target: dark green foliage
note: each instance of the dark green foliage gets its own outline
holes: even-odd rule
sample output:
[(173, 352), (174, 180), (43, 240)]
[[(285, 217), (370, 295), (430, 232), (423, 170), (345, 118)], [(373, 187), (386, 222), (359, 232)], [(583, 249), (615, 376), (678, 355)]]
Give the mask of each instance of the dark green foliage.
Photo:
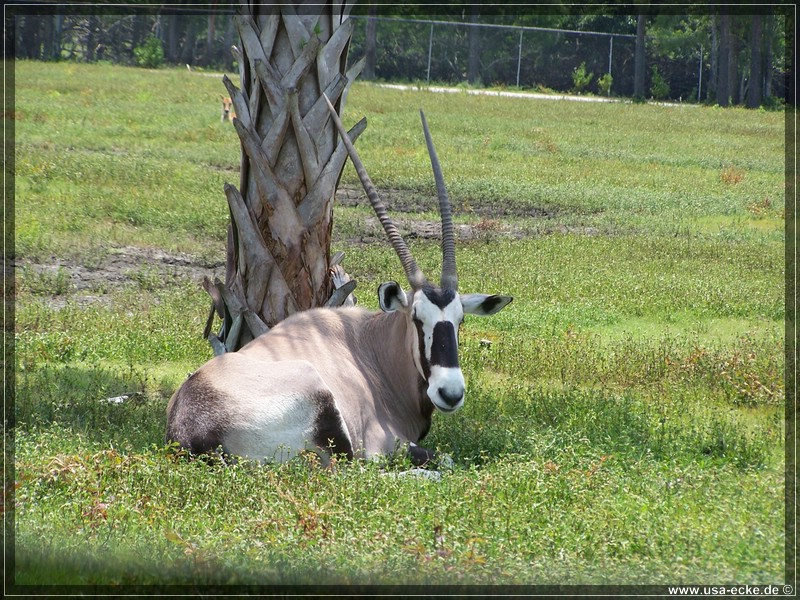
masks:
[(580, 93), (590, 84), (594, 76), (592, 73), (587, 72), (586, 63), (584, 62), (573, 70), (572, 76), (573, 86), (573, 91)]
[(667, 98), (670, 92), (670, 87), (668, 83), (659, 71), (656, 65), (653, 65), (652, 70), (651, 83), (651, 87), (650, 89), (652, 97), (657, 100), (661, 100)]
[(610, 96), (613, 83), (613, 77), (610, 73), (606, 73), (598, 78), (598, 87), (601, 93), (606, 96)]
[(137, 66), (147, 68), (157, 68), (163, 65), (164, 61), (164, 53), (161, 40), (154, 36), (150, 36), (143, 44), (134, 49), (134, 55)]

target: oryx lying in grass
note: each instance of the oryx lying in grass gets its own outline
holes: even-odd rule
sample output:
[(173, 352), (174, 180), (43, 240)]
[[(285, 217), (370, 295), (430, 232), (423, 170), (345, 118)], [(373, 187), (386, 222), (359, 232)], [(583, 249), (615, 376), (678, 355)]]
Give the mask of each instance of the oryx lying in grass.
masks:
[(440, 288), (426, 279), (389, 216), (330, 102), (330, 111), (371, 202), (403, 266), (411, 291), (405, 292), (397, 282), (382, 283), (378, 290), (381, 313), (357, 308), (317, 308), (296, 313), (234, 353), (217, 355), (189, 377), (175, 393), (167, 406), (167, 442), (175, 441), (193, 453), (206, 453), (221, 447), (224, 453), (260, 460), (285, 460), (303, 450), (317, 450), (326, 462), (330, 453), (362, 458), (389, 453), (406, 444), (412, 462), (420, 466), (433, 458), (433, 453), (416, 445), (428, 433), (434, 408), (450, 414), (464, 405), (465, 385), (457, 355), (457, 334), (465, 313), (488, 316), (499, 311), (513, 299), (508, 296), (458, 293), (451, 206), (423, 113), (422, 122), (439, 195), (442, 228), (443, 265)]

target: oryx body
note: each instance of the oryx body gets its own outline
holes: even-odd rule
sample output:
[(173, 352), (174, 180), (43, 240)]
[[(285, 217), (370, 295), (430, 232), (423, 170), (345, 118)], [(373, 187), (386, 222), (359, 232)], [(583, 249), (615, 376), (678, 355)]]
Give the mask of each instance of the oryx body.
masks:
[(423, 123), (439, 192), (443, 226), (443, 268), (441, 288), (428, 283), (387, 214), (332, 107), (331, 112), (372, 203), (402, 263), (412, 289), (406, 293), (396, 281), (382, 284), (378, 291), (381, 313), (357, 308), (318, 308), (295, 313), (236, 352), (216, 356), (188, 378), (173, 396), (167, 408), (167, 441), (175, 441), (195, 454), (222, 448), (225, 453), (260, 460), (285, 460), (305, 449), (319, 450), (324, 458), (331, 454), (370, 457), (391, 452), (406, 444), (412, 461), (421, 465), (432, 458), (432, 453), (416, 444), (427, 434), (434, 409), (451, 413), (463, 405), (465, 388), (457, 353), (457, 333), (465, 313), (484, 315), (496, 313), (512, 300), (507, 296), (458, 293), (450, 209), (441, 174), (423, 115)]

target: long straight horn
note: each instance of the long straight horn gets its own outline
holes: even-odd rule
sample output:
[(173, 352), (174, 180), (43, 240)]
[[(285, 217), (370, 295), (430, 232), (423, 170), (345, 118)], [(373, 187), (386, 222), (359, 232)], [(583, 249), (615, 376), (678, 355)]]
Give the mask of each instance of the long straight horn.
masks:
[(455, 244), (451, 204), (446, 189), (443, 176), (424, 113), (420, 110), (421, 118), (428, 150), (436, 183), (439, 200), (442, 225), (442, 247), (443, 259), (441, 285), (442, 289), (457, 290), (458, 284), (455, 255)]
[(336, 111), (325, 93), (323, 95), (330, 111), (333, 120), (371, 203), (388, 237), (391, 244), (399, 257), (408, 280), (413, 289), (420, 289), (427, 281), (412, 255), (408, 247), (389, 216), (386, 207), (380, 199), (372, 182)]

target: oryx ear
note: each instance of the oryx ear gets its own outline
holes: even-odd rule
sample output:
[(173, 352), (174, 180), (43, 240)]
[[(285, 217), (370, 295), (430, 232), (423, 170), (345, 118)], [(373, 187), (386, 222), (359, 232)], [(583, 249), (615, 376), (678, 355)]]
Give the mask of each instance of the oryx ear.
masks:
[(391, 312), (402, 309), (408, 308), (408, 302), (406, 294), (398, 283), (393, 281), (383, 283), (379, 286), (378, 293), (380, 308), (385, 312)]
[(513, 300), (513, 297), (501, 295), (492, 295), (473, 293), (475, 294), (462, 294), (460, 297), (464, 312), (470, 314), (482, 316), (493, 315), (501, 310)]

